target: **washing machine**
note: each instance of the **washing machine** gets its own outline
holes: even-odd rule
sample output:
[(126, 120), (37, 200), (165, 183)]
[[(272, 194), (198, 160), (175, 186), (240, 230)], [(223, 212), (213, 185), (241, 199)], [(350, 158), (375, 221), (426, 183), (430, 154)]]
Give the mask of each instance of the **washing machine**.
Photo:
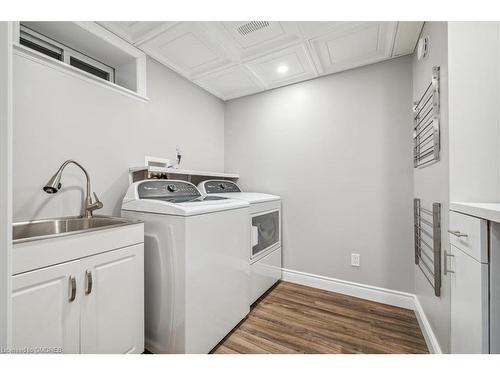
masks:
[(242, 191), (236, 183), (226, 180), (207, 180), (199, 183), (198, 188), (205, 197), (221, 197), (241, 200), (250, 203), (250, 220), (249, 231), (251, 235), (251, 240), (248, 247), (248, 259), (250, 266), (250, 281), (251, 289), (249, 303), (253, 303), (278, 281), (282, 276), (281, 223), (281, 198), (275, 195)]
[(186, 181), (168, 180), (144, 180), (131, 184), (122, 203), (122, 216), (143, 221), (145, 230), (145, 347), (153, 353), (208, 353), (249, 313), (249, 284), (248, 243), (251, 237), (248, 230), (249, 216), (249, 202), (221, 197), (203, 197), (194, 185)]

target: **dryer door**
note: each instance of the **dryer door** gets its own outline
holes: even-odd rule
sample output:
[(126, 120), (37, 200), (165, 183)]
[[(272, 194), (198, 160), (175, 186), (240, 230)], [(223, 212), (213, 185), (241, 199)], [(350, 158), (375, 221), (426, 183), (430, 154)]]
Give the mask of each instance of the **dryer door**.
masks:
[(252, 259), (266, 252), (267, 250), (272, 248), (279, 244), (281, 239), (280, 216), (280, 209), (258, 213), (252, 216), (252, 252), (251, 257)]

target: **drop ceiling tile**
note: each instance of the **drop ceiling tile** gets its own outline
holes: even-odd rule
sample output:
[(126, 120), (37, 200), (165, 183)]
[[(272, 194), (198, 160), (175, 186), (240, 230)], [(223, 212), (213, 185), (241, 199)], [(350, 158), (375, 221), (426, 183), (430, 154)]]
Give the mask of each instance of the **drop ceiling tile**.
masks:
[(214, 51), (207, 46), (195, 35), (191, 32), (187, 32), (181, 35), (176, 38), (157, 45), (157, 51), (163, 55), (168, 56), (175, 64), (183, 66), (191, 70), (198, 68), (203, 65), (217, 60), (218, 56)]
[(189, 79), (193, 79), (199, 76), (232, 64), (231, 60), (226, 55), (223, 48), (211, 38), (208, 28), (210, 23), (192, 22), (182, 22), (164, 31), (152, 39), (140, 45), (140, 48), (151, 56), (168, 66)]
[(101, 21), (103, 22), (98, 22), (99, 24), (132, 44), (137, 44), (146, 39), (150, 38), (166, 29), (176, 23), (174, 22), (146, 21)]
[(266, 88), (261, 84), (242, 66), (236, 65), (204, 76), (194, 81), (194, 82), (208, 91), (221, 98), (226, 100), (262, 91)]
[[(299, 44), (250, 61), (245, 64), (268, 88), (272, 88), (312, 78), (317, 76), (314, 66), (309, 56), (305, 44)], [(286, 72), (279, 72), (278, 68), (282, 66), (287, 68)]]
[(353, 29), (342, 30), (340, 31), (334, 30), (322, 36), (310, 40), (314, 59), (321, 71), (321, 74), (327, 74), (368, 64), (383, 60), (391, 57), (393, 43), (396, 30), (396, 22), (364, 22)]
[(315, 38), (323, 35), (330, 32), (337, 32), (350, 29), (360, 25), (363, 22), (343, 21), (311, 21), (307, 22), (297, 22), (303, 35), (307, 38)]

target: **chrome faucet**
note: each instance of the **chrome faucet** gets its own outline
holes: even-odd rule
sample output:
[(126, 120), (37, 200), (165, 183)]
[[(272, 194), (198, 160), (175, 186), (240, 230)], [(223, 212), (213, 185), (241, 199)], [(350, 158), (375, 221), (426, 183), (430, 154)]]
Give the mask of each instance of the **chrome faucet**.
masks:
[(99, 209), (103, 207), (103, 203), (100, 201), (95, 192), (93, 192), (94, 199), (90, 196), (91, 189), (90, 178), (87, 172), (84, 167), (77, 162), (72, 160), (66, 160), (61, 166), (55, 174), (51, 177), (47, 183), (43, 188), (44, 191), (49, 194), (54, 194), (58, 192), (62, 186), (60, 181), (62, 176), (63, 171), (68, 164), (74, 164), (80, 168), (84, 173), (86, 177), (86, 194), (82, 209), (85, 217), (89, 218), (93, 216), (93, 211)]

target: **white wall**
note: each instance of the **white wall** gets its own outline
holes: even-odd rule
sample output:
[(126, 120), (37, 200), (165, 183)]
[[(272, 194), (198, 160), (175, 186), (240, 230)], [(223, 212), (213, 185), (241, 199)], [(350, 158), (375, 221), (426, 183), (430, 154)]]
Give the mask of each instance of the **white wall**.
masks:
[(450, 162), (450, 200), (472, 202), (498, 202), (500, 198), (500, 114), (499, 110), (500, 96), (500, 22), (450, 22), (448, 28), (449, 80)]
[[(413, 233), (412, 202), (413, 194), (411, 126), (411, 58), (404, 57), (393, 60), (328, 76), (228, 102), (226, 106), (225, 161), (226, 169), (240, 172), (242, 185), (245, 189), (279, 194), (283, 200), (283, 260), (285, 268), (341, 279), (409, 292), (413, 292)], [(361, 253), (361, 268), (355, 268), (350, 265), (350, 252)]]
[[(444, 265), (444, 251), (449, 250), (448, 237), (449, 182), (448, 177), (449, 154), (448, 139), (448, 97), (447, 44), (447, 22), (426, 22), (421, 36), (429, 36), (430, 42), (430, 47), (428, 55), (424, 60), (418, 61), (415, 55), (413, 59), (413, 100), (417, 100), (430, 82), (432, 75), (432, 66), (441, 66), (440, 102), (441, 106), (440, 138), (441, 142), (440, 162), (424, 168), (418, 168), (414, 170), (414, 193), (416, 197), (421, 199), (421, 203), (424, 208), (431, 209), (433, 201), (441, 203), (442, 259)], [(415, 292), (424, 310), (443, 352), (449, 352), (450, 328), (450, 283), (449, 276), (442, 275), (441, 297), (436, 297), (433, 289), (423, 275), (419, 268), (415, 265)]]
[(184, 154), (182, 163), (184, 167), (222, 171), (224, 167), (224, 103), (153, 60), (148, 60), (148, 94), (150, 102), (144, 103), (16, 55), (14, 61), (14, 217), (15, 221), (79, 214), (83, 195), (84, 177), (76, 167), (68, 167), (62, 181), (65, 187), (57, 194), (50, 197), (42, 191), (42, 187), (63, 161), (72, 158), (82, 163), (89, 171), (92, 181), (92, 186), (104, 203), (104, 208), (96, 213), (118, 215), (122, 198), (128, 186), (128, 167), (143, 165), (145, 155), (151, 155), (175, 158), (175, 146), (180, 145)]
[(11, 253), (12, 233), (11, 229), (12, 215), (12, 35), (11, 22), (0, 22), (0, 349), (10, 346), (10, 333), (11, 329), (10, 322), (11, 313), (10, 308), (11, 272)]

